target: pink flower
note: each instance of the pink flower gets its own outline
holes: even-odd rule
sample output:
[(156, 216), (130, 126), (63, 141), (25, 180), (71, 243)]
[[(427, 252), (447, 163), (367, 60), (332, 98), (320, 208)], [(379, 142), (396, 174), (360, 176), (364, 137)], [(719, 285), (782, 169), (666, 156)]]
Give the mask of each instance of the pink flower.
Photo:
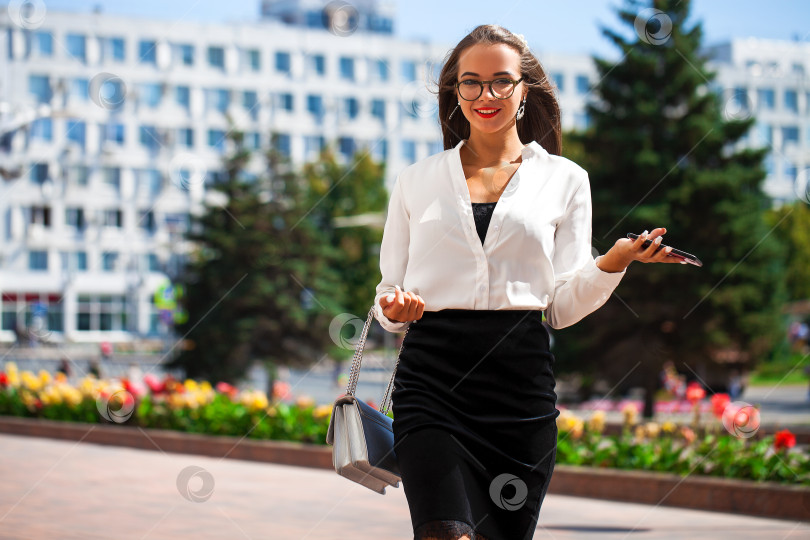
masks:
[(226, 395), (231, 399), (234, 399), (238, 391), (235, 387), (224, 381), (216, 384), (216, 391)]
[(275, 381), (273, 389), (273, 399), (288, 400), (292, 399), (291, 388), (289, 382), (279, 381)]
[(724, 412), (726, 407), (730, 402), (730, 396), (726, 393), (718, 393), (711, 396), (711, 403), (713, 414), (718, 418), (722, 418)]

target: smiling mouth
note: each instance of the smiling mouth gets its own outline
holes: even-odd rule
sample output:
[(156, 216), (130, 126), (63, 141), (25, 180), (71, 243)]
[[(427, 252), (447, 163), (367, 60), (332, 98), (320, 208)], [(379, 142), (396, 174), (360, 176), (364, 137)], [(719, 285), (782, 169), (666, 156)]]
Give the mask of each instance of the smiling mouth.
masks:
[(489, 109), (483, 108), (485, 109), (475, 109), (476, 113), (483, 118), (491, 118), (495, 116), (499, 111), (500, 113), (500, 109)]

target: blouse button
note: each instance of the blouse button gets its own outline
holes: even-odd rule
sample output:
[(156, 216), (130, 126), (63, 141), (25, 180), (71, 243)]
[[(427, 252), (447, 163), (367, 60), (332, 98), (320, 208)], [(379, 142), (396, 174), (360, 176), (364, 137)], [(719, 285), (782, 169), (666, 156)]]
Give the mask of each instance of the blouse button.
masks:
[(482, 284), (482, 285), (479, 286), (479, 290), (483, 292), (484, 290), (485, 292), (486, 286)]

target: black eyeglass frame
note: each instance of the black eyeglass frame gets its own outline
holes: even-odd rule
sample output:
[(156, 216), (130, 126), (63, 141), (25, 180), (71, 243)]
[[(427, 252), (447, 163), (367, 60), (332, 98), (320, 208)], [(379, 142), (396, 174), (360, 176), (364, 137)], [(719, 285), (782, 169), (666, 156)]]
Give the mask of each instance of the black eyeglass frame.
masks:
[[(525, 76), (521, 76), (518, 80), (509, 79), (505, 77), (501, 77), (497, 79), (485, 81), (478, 81), (474, 79), (466, 79), (462, 81), (458, 81), (454, 86), (459, 96), (466, 101), (474, 101), (480, 98), (483, 93), (485, 83), (489, 85), (490, 94), (497, 99), (502, 100), (511, 98), (517, 85), (524, 80)], [(508, 96), (504, 97), (500, 97), (496, 96), (492, 88), (492, 83), (497, 80), (509, 80), (513, 86)], [(471, 99), (464, 98), (461, 94), (459, 88), (462, 83), (465, 83), (469, 81), (476, 82), (480, 89), (479, 93), (475, 98)]]

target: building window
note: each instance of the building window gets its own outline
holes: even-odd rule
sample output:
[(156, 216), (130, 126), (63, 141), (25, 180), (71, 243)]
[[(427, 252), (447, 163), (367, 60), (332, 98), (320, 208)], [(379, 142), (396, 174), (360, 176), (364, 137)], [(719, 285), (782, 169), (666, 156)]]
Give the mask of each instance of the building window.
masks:
[(75, 207), (69, 207), (65, 209), (65, 225), (80, 231), (86, 227), (83, 208)]
[(68, 175), (68, 182), (73, 185), (84, 186), (88, 185), (89, 172), (89, 168), (86, 166), (81, 165), (75, 166), (68, 167), (67, 171)]
[(387, 61), (380, 59), (374, 61), (375, 70), (374, 68), (373, 72), (379, 81), (388, 81), (390, 77), (390, 69)]
[(48, 76), (36, 75), (29, 75), (29, 93), (36, 98), (38, 103), (49, 103), (52, 98), (52, 92)]
[(554, 72), (550, 74), (559, 93), (564, 92), (565, 88), (565, 82), (564, 73), (560, 72)]
[(402, 156), (403, 160), (408, 163), (414, 163), (416, 160), (416, 145), (415, 141), (411, 140), (403, 140), (401, 144), (401, 148)]
[(103, 183), (117, 190), (120, 189), (120, 183), (121, 169), (118, 167), (104, 167), (102, 170), (102, 177)]
[(783, 147), (787, 145), (799, 145), (799, 126), (783, 126), (781, 130), (782, 134), (782, 143)]
[(209, 46), (207, 50), (208, 60), (209, 66), (215, 68), (224, 70), (225, 64), (225, 52), (223, 47), (213, 46)]
[(289, 74), (291, 71), (291, 56), (289, 52), (279, 51), (275, 53), (275, 61), (276, 71)]
[(122, 228), (122, 211), (119, 209), (108, 209), (102, 211), (102, 225), (105, 227), (118, 228)]
[(102, 143), (113, 143), (119, 145), (123, 145), (125, 142), (125, 128), (124, 124), (112, 122), (100, 125), (100, 131)]
[(150, 233), (155, 232), (155, 218), (153, 210), (139, 210), (138, 227), (139, 227)]
[(76, 328), (80, 331), (122, 331), (127, 330), (128, 312), (129, 306), (124, 295), (78, 295)]
[(187, 86), (177, 86), (175, 89), (175, 97), (176, 103), (186, 109), (189, 109), (190, 105), (190, 88)]
[(51, 118), (37, 118), (31, 125), (31, 138), (36, 140), (49, 141), (53, 141), (52, 122)]
[(293, 94), (289, 93), (282, 93), (278, 95), (279, 106), (281, 110), (290, 111), (290, 112), (294, 111), (294, 98)]
[(160, 262), (158, 256), (154, 253), (149, 253), (145, 255), (145, 265), (146, 269), (150, 272), (161, 272), (161, 267)]
[(796, 113), (798, 113), (798, 94), (796, 90), (785, 90), (784, 97), (784, 106), (786, 110)]
[(341, 78), (347, 80), (354, 81), (355, 77), (354, 59), (350, 57), (339, 57), (339, 70)]
[(325, 76), (325, 59), (324, 55), (318, 54), (312, 54), (307, 56), (308, 68), (309, 72), (319, 76)]
[(358, 101), (355, 97), (344, 98), (343, 103), (344, 113), (349, 119), (353, 119), (357, 117), (359, 108)]
[(53, 54), (53, 37), (51, 33), (46, 31), (40, 31), (35, 33), (34, 37), (34, 41), (36, 48), (37, 55), (41, 57), (51, 57)]
[(276, 135), (274, 140), (275, 144), (275, 148), (283, 155), (287, 157), (291, 156), (291, 136), (288, 134), (280, 133)]
[(433, 155), (444, 151), (443, 140), (435, 140), (437, 141), (432, 141), (428, 143), (428, 149), (429, 155)]
[(82, 62), (86, 62), (86, 36), (79, 34), (68, 34), (66, 37), (66, 48), (69, 55), (71, 57)]
[(179, 59), (181, 64), (187, 66), (193, 66), (194, 62), (194, 46), (190, 44), (180, 44), (177, 48)]
[(757, 91), (758, 101), (758, 108), (763, 109), (775, 109), (775, 91), (772, 89), (762, 88)]
[(783, 176), (792, 183), (795, 182), (798, 174), (798, 169), (795, 163), (786, 160), (784, 161)]
[(87, 271), (87, 253), (84, 251), (76, 251), (74, 252), (61, 252), (61, 262), (62, 270), (66, 272)]
[(229, 106), (230, 97), (230, 93), (228, 89), (210, 89), (206, 91), (207, 99), (207, 110), (216, 110), (222, 113), (226, 112)]
[(305, 159), (309, 160), (312, 159), (316, 159), (319, 155), (321, 151), (325, 146), (325, 137), (320, 135), (316, 136), (305, 136), (304, 140), (305, 146)]
[(386, 121), (385, 120), (385, 101), (382, 99), (373, 99), (371, 102), (371, 113), (372, 117), (376, 118), (382, 122)]
[(408, 60), (402, 60), (400, 66), (401, 64), (401, 76), (403, 81), (408, 82), (416, 80), (416, 62)]
[(48, 252), (43, 250), (34, 250), (29, 252), (29, 265), (28, 263), (29, 270), (36, 271), (48, 271)]
[(578, 94), (587, 94), (589, 91), (589, 81), (587, 76), (583, 75), (577, 75), (575, 80), (576, 88)]
[(261, 58), (260, 51), (256, 49), (251, 49), (246, 51), (247, 59), (247, 63), (251, 70), (252, 71), (256, 72), (260, 71), (261, 67)]
[(86, 126), (85, 122), (77, 120), (68, 120), (66, 123), (66, 140), (76, 143), (83, 151), (85, 149), (86, 133)]
[(221, 152), (223, 152), (225, 148), (225, 141), (226, 135), (224, 130), (214, 129), (208, 129), (208, 146), (216, 149)]
[(142, 146), (150, 150), (155, 151), (161, 147), (161, 141), (160, 134), (155, 126), (140, 126), (139, 131), (139, 141)]
[(122, 38), (108, 38), (106, 41), (106, 52), (113, 61), (120, 62), (124, 62), (126, 55), (125, 40)]
[(177, 134), (177, 141), (179, 145), (188, 148), (193, 148), (194, 144), (194, 133), (193, 128), (179, 128)]
[(319, 117), (323, 115), (324, 111), (324, 108), (322, 96), (318, 95), (307, 95), (307, 110), (312, 114)]
[(762, 144), (773, 145), (773, 130), (771, 125), (758, 123), (757, 125), (758, 139), (759, 143)]
[(162, 85), (159, 83), (143, 83), (138, 85), (139, 95), (139, 103), (152, 108), (158, 107), (160, 103), (162, 95)]
[(30, 224), (35, 225), (40, 225), (44, 227), (50, 227), (51, 225), (50, 217), (51, 213), (50, 211), (50, 207), (46, 206), (33, 206), (30, 208), (29, 219)]
[(338, 137), (338, 147), (340, 154), (348, 160), (352, 159), (355, 152), (356, 147), (354, 139), (351, 137)]
[(258, 95), (256, 91), (244, 91), (243, 96), (243, 104), (244, 108), (248, 111), (253, 118), (256, 119), (258, 115), (259, 110), (258, 103)]
[(42, 184), (49, 179), (49, 174), (48, 163), (36, 163), (32, 165), (30, 175), (33, 182), (38, 184)]
[(156, 64), (156, 41), (152, 40), (139, 40), (139, 59), (140, 63), (147, 64)]
[(387, 159), (387, 155), (388, 143), (387, 139), (379, 139), (372, 142), (371, 149), (371, 158), (379, 162), (385, 161)]
[(163, 185), (163, 177), (160, 171), (156, 169), (137, 169), (135, 173), (137, 189), (140, 193), (155, 196), (161, 192)]
[(89, 83), (88, 79), (80, 78), (75, 78), (70, 80), (69, 92), (70, 98), (79, 101), (87, 101), (89, 98)]

